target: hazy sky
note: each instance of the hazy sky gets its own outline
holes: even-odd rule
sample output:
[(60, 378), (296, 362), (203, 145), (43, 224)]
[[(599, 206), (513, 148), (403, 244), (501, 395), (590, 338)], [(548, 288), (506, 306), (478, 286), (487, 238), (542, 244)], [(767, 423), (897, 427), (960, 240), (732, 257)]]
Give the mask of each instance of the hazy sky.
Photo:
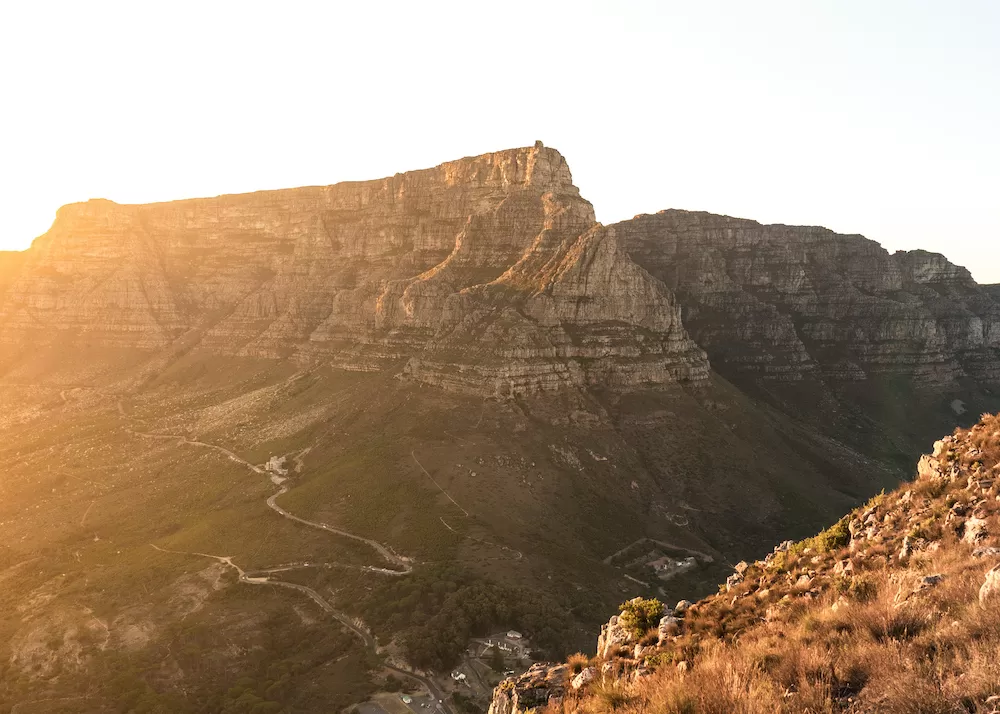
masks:
[(824, 225), (840, 232), (861, 232), (892, 250), (920, 248), (943, 252), (985, 282), (1000, 282), (1000, 5), (996, 0), (933, 2), (914, 0), (607, 2), (418, 2), (201, 2), (62, 3), (6, 2), (0, 12), (0, 247), (22, 248), (48, 227), (59, 204), (95, 197), (140, 202), (378, 177), (541, 139), (567, 156), (577, 184), (605, 223), (669, 207), (705, 210), (772, 222)]

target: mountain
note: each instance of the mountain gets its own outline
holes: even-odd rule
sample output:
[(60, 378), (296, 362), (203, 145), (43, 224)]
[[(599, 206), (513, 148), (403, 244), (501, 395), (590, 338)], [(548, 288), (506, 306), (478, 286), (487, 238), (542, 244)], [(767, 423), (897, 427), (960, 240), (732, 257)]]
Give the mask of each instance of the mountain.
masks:
[(575, 654), (565, 665), (534, 665), (527, 673), (505, 680), (495, 691), (489, 714), (514, 714), (525, 711), (636, 712), (992, 712), (1000, 703), (1000, 669), (995, 655), (1000, 639), (1000, 502), (997, 476), (1000, 471), (1000, 417), (985, 414), (980, 423), (935, 442), (933, 453), (920, 458), (916, 479), (889, 493), (881, 493), (824, 532), (800, 543), (784, 542), (762, 560), (738, 563), (718, 593), (693, 604), (684, 600), (668, 610), (659, 601), (631, 600), (602, 629), (595, 658)]
[(52, 228), (23, 253), (0, 253), (0, 453), (8, 469), (0, 488), (0, 572), (6, 616), (0, 617), (0, 701), (60, 700), (87, 691), (74, 710), (242, 711), (248, 703), (279, 711), (339, 710), (399, 678), (425, 686), (414, 671), (442, 672), (462, 663), (469, 640), (511, 626), (527, 633), (537, 655), (559, 656), (589, 643), (591, 629), (625, 596), (681, 597), (707, 593), (735, 561), (764, 554), (776, 540), (805, 536), (904, 476), (927, 439), (999, 408), (1000, 306), (996, 292), (937, 254), (890, 254), (862, 237), (674, 210), (600, 226), (559, 152), (537, 143), (377, 180), (144, 205), (95, 200), (60, 208)]

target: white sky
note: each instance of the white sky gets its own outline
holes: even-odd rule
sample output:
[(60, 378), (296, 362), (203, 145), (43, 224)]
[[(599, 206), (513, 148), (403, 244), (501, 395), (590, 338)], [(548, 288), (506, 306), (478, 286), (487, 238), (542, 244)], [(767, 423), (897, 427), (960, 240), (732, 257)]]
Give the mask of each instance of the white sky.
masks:
[(891, 250), (919, 248), (943, 252), (984, 282), (1000, 281), (1000, 1), (843, 0), (630, 2), (320, 2), (91, 2), (4, 2), (0, 12), (0, 248), (22, 248), (49, 226), (58, 205), (92, 197), (139, 202), (380, 177), (468, 155), (543, 141), (566, 154), (577, 184), (605, 223), (669, 207), (712, 211), (770, 222), (821, 225), (874, 238)]

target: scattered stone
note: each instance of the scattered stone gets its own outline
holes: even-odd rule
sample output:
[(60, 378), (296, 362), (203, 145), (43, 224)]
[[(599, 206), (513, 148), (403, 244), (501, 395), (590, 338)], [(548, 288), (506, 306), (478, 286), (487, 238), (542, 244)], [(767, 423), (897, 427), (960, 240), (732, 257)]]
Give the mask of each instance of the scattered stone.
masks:
[(904, 560), (910, 557), (912, 544), (911, 543), (911, 538), (908, 536), (904, 536), (902, 546), (899, 555), (899, 560)]
[(932, 586), (938, 584), (944, 580), (944, 576), (939, 574), (925, 576), (921, 579), (918, 587), (922, 590)]
[(588, 667), (584, 669), (572, 680), (571, 685), (573, 689), (578, 690), (595, 679), (598, 673), (595, 667)]
[(854, 571), (854, 563), (849, 559), (845, 559), (838, 562), (835, 566), (833, 571), (835, 575), (851, 575)]
[(1000, 564), (987, 571), (984, 582), (979, 591), (979, 598), (980, 604), (985, 604), (987, 600), (1000, 596)]
[(676, 616), (682, 616), (692, 607), (692, 603), (687, 600), (680, 600), (674, 608), (673, 613)]
[(658, 627), (658, 643), (662, 645), (666, 641), (671, 637), (680, 633), (683, 621), (679, 618), (668, 615), (662, 618)]
[(638, 680), (644, 677), (646, 677), (652, 674), (652, 670), (644, 666), (640, 666), (633, 672), (632, 676), (633, 680)]
[(987, 538), (988, 534), (987, 523), (984, 519), (974, 516), (964, 523), (964, 529), (962, 538), (963, 542), (974, 545)]
[(684, 660), (677, 663), (676, 667), (679, 672), (684, 673), (689, 671), (691, 667), (688, 661)]

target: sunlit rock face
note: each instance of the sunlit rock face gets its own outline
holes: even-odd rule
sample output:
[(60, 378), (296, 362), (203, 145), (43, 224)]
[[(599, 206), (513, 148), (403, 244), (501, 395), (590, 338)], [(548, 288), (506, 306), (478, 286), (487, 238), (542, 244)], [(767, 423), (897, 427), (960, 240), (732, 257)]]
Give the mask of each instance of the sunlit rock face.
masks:
[(620, 250), (614, 231), (597, 226), (591, 205), (582, 198), (560, 153), (538, 145), (456, 161), (380, 180), (135, 206), (97, 200), (63, 207), (50, 231), (36, 241), (5, 288), (0, 305), (0, 340), (12, 346), (51, 340), (54, 334), (86, 339), (88, 343), (154, 350), (184, 342), (220, 354), (327, 360), (348, 369), (372, 370), (403, 363), (410, 377), (466, 392), (502, 394), (597, 382), (620, 388), (706, 378), (708, 359), (685, 333), (673, 294)]
[(979, 287), (966, 270), (923, 250), (892, 255), (870, 240), (813, 227), (765, 226), (752, 221), (674, 209), (605, 227), (596, 223), (591, 204), (582, 198), (560, 153), (539, 144), (460, 160), (379, 180), (143, 205), (94, 200), (61, 208), (51, 229), (25, 253), (0, 255), (0, 342), (15, 350), (65, 342), (170, 354), (191, 350), (259, 358), (325, 361), (349, 370), (395, 369), (406, 377), (460, 392), (501, 396), (576, 385), (628, 390), (706, 380), (712, 365), (728, 376), (788, 381), (811, 377), (844, 382), (894, 374), (928, 385), (952, 384), (965, 376), (992, 383), (1000, 380), (1000, 309), (993, 289)]
[(730, 374), (769, 379), (797, 380), (809, 375), (838, 380), (857, 380), (880, 375), (904, 375), (924, 384), (947, 384), (965, 376), (994, 382), (1000, 379), (1000, 307), (992, 290), (979, 287), (966, 269), (953, 265), (942, 256), (922, 251), (888, 253), (879, 244), (856, 235), (840, 235), (823, 228), (774, 225), (704, 213), (671, 210), (652, 215), (642, 215), (614, 226), (621, 245), (633, 259), (673, 290), (683, 307), (683, 323), (697, 343), (707, 351), (715, 368)]

